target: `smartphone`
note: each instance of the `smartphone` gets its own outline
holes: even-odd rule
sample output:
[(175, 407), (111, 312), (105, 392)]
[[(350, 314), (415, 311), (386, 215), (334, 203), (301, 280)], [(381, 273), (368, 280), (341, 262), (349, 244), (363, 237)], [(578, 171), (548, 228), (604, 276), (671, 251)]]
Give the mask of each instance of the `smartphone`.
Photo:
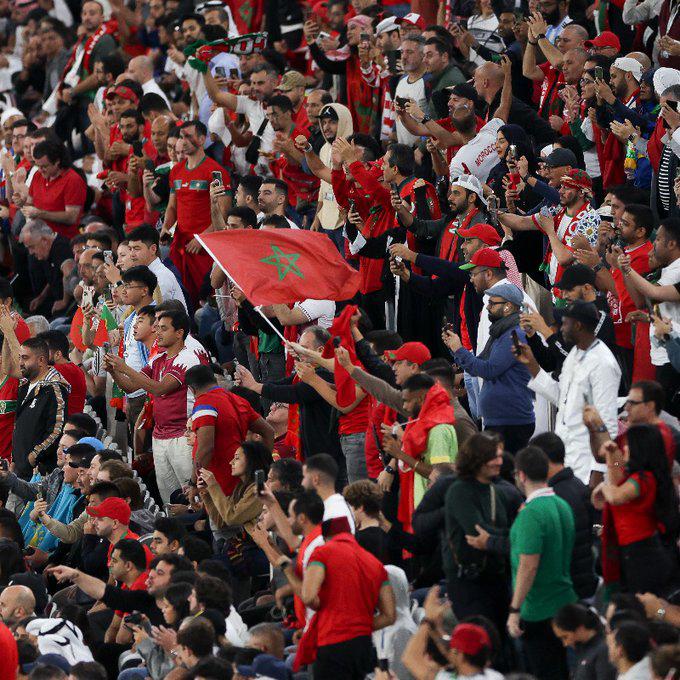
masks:
[(232, 80), (237, 80), (240, 78), (239, 71), (237, 68), (230, 68), (229, 73), (229, 78)]
[(444, 315), (442, 319), (442, 331), (444, 332), (449, 331), (453, 331), (454, 330), (453, 325), (448, 319), (446, 315)]
[(110, 354), (111, 352), (111, 343), (109, 342), (104, 342), (102, 346), (102, 348), (105, 354)]
[(223, 179), (222, 172), (220, 171), (212, 171), (212, 180), (213, 182), (217, 181), (221, 186), (223, 183)]
[(388, 69), (391, 73), (396, 73), (398, 69), (398, 62), (401, 57), (401, 52), (398, 48), (394, 50), (391, 50), (386, 53)]
[(321, 31), (318, 35), (316, 39), (316, 43), (319, 44), (324, 40), (329, 38), (332, 36), (328, 33), (323, 31)]
[(41, 501), (43, 500), (43, 496), (41, 491), (38, 491), (36, 494), (35, 501)]
[(399, 189), (398, 185), (394, 182), (390, 182), (390, 187), (391, 191), (397, 194), (398, 197), (399, 195)]
[(339, 348), (341, 344), (341, 340), (340, 337), (336, 336), (334, 336), (332, 340), (333, 346), (337, 348), (338, 346)]
[(516, 354), (519, 354), (521, 351), (521, 346), (517, 331), (514, 329), (511, 331), (511, 335), (514, 349)]
[(144, 165), (146, 170), (148, 170), (152, 172), (155, 170), (155, 166), (153, 161), (149, 159), (146, 159)]
[(113, 254), (111, 250), (104, 250), (103, 253), (105, 262), (108, 264), (113, 264)]
[(9, 468), (8, 460), (4, 459), (5, 458), (0, 458), (0, 470), (5, 471), (7, 471)]
[(604, 72), (602, 67), (598, 66), (596, 66), (594, 70), (594, 76), (596, 80), (604, 80)]
[(81, 307), (84, 307), (88, 305), (93, 306), (94, 304), (94, 288), (90, 286), (84, 286), (82, 296), (81, 303)]
[(215, 68), (214, 75), (217, 77), (222, 78), (226, 78), (227, 76), (227, 72), (225, 67), (221, 66), (216, 66)]
[(510, 160), (515, 161), (517, 158), (517, 146), (513, 144), (510, 144), (507, 156), (507, 160)]
[(405, 97), (401, 97), (397, 96), (396, 98), (395, 96), (395, 101), (400, 108), (405, 108), (406, 105), (409, 99)]
[(264, 471), (260, 469), (255, 471), (255, 481), (258, 495), (262, 495), (264, 491), (264, 487), (265, 479)]
[(131, 147), (132, 145), (133, 154), (138, 157), (142, 157), (143, 155), (143, 144), (141, 140), (136, 140), (134, 141), (133, 141)]

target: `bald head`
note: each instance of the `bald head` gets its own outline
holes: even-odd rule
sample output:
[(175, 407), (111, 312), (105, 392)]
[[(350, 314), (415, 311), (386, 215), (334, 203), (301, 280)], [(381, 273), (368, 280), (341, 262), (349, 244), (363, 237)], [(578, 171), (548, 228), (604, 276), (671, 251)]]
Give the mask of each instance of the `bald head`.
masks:
[(0, 617), (5, 624), (11, 625), (24, 618), (35, 615), (35, 598), (32, 592), (28, 587), (21, 585), (7, 586), (0, 594)]
[(129, 63), (127, 71), (130, 77), (140, 84), (144, 84), (145, 83), (153, 78), (153, 61), (148, 57), (143, 55), (132, 58)]
[(479, 96), (483, 98), (487, 103), (491, 103), (497, 93), (502, 87), (504, 78), (502, 69), (500, 65), (491, 62), (487, 62), (475, 70), (473, 77), (474, 87)]
[(625, 57), (634, 59), (640, 63), (645, 71), (651, 68), (652, 64), (651, 60), (649, 56), (641, 52), (632, 52), (628, 54)]

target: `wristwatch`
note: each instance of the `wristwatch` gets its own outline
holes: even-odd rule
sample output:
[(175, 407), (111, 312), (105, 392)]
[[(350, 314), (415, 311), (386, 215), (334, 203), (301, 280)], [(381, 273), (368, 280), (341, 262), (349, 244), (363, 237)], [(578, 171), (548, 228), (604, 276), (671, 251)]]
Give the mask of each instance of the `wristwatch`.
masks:
[(660, 607), (656, 612), (656, 618), (661, 621), (665, 619), (666, 614), (666, 610), (664, 607)]
[(396, 473), (396, 472), (392, 466), (388, 465), (386, 467), (385, 465), (384, 471), (392, 475), (395, 475)]
[(537, 42), (541, 40), (546, 38), (546, 35), (543, 33), (539, 34), (536, 37)]
[(421, 120), (420, 122), (421, 124), (425, 124), (430, 121), (432, 120), (431, 116), (425, 114)]
[(114, 284), (116, 288), (118, 288), (124, 285), (123, 281), (121, 279)]
[(604, 433), (608, 432), (607, 427), (603, 424), (595, 428), (590, 428), (590, 432), (597, 433)]
[(304, 150), (305, 153), (309, 153), (313, 151), (313, 147), (311, 143), (308, 143)]
[(604, 265), (600, 262), (591, 269), (596, 273), (603, 269)]
[(508, 608), (508, 612), (511, 614), (516, 614), (520, 613), (520, 608), (511, 606)]
[(288, 559), (284, 561), (278, 565), (281, 570), (284, 571), (292, 564), (292, 561)]

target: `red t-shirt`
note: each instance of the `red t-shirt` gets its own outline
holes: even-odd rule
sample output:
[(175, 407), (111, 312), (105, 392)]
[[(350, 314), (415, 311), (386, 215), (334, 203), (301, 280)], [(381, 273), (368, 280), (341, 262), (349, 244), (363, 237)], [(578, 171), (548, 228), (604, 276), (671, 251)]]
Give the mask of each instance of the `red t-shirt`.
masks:
[(71, 387), (68, 398), (67, 407), (68, 416), (77, 413), (82, 413), (84, 408), (87, 388), (85, 376), (83, 370), (71, 362), (63, 364), (55, 364), (54, 367), (64, 378), (69, 383)]
[(64, 211), (67, 206), (78, 206), (80, 210), (76, 222), (70, 225), (45, 220), (54, 231), (70, 239), (78, 234), (78, 225), (82, 216), (86, 197), (86, 184), (82, 177), (70, 167), (60, 173), (55, 179), (46, 180), (41, 171), (35, 173), (29, 189), (29, 194), (32, 198), (34, 206), (41, 210), (56, 212)]
[(185, 346), (175, 357), (169, 358), (165, 350), (153, 356), (147, 365), (142, 368), (141, 372), (156, 381), (161, 382), (166, 375), (171, 375), (178, 381), (178, 389), (163, 395), (154, 396), (153, 403), (154, 426), (153, 437), (157, 439), (170, 439), (180, 437), (185, 434), (187, 422), (193, 408), (193, 397), (186, 385), (185, 379), (186, 371), (193, 366), (202, 363), (196, 352)]
[[(617, 294), (607, 293), (607, 300), (610, 308), (610, 312), (614, 325), (616, 344), (621, 347), (629, 349), (633, 348), (632, 339), (632, 327), (630, 323), (626, 323), (625, 319), (629, 312), (635, 311), (636, 307), (626, 287), (622, 273), (617, 267), (611, 270)], [(624, 252), (631, 257), (631, 268), (642, 276), (646, 275), (649, 271), (648, 255), (653, 248), (651, 241), (646, 242), (632, 249), (625, 248)]]
[(367, 394), (357, 405), (353, 410), (345, 414), (340, 414), (338, 423), (339, 429), (339, 434), (343, 435), (348, 434), (361, 433), (365, 432), (369, 422), (369, 414), (371, 410), (371, 397)]
[[(215, 428), (214, 447), (211, 461), (207, 468), (213, 473), (223, 492), (230, 496), (239, 481), (232, 476), (230, 464), (236, 450), (245, 439), (249, 428), (260, 416), (246, 400), (219, 387), (216, 387), (196, 398), (191, 419), (193, 432), (204, 426), (211, 426)], [(195, 459), (197, 442), (192, 454)]]
[(201, 233), (211, 225), (211, 215), (209, 189), (213, 171), (221, 171), (224, 184), (228, 188), (228, 180), (229, 176), (226, 170), (212, 159), (206, 156), (194, 169), (188, 169), (186, 160), (175, 165), (171, 170), (169, 176), (170, 190), (176, 195), (177, 223), (177, 229), (181, 232), (193, 235)]
[(632, 481), (638, 486), (640, 494), (636, 499), (621, 505), (612, 505), (611, 507), (618, 543), (623, 546), (649, 538), (655, 534), (658, 528), (658, 523), (654, 507), (657, 489), (656, 479), (650, 471), (635, 472), (622, 482)]
[(31, 337), (30, 329), (28, 325), (22, 317), (18, 313), (13, 312), (12, 317), (17, 323), (15, 330), (15, 334), (19, 343), (22, 344), (26, 340)]
[(14, 429), (18, 387), (19, 382), (17, 378), (13, 378), (6, 376), (0, 383), (0, 458), (7, 460), (11, 460), (12, 452), (12, 438)]
[(382, 563), (370, 553), (360, 547), (351, 533), (340, 533), (328, 539), (326, 543), (315, 550), (310, 559), (309, 565), (316, 563), (322, 565), (325, 571), (324, 580), (319, 592), (320, 606), (316, 614), (318, 627), (318, 647), (335, 644), (363, 636), (370, 636), (372, 632), (373, 618), (378, 601), (379, 592), (383, 584), (388, 582), (388, 575)]
[[(146, 590), (146, 583), (148, 576), (148, 571), (143, 571), (137, 578), (131, 586), (127, 586), (127, 584), (121, 584), (121, 590), (139, 591)], [(119, 610), (115, 610), (115, 615), (122, 617), (130, 613)], [(126, 538), (133, 538), (129, 534)]]

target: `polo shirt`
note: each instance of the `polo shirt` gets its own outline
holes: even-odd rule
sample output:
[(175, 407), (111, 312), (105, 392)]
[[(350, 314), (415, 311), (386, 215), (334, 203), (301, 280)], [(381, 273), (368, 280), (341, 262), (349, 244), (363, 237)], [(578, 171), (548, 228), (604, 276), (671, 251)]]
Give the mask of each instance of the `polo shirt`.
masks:
[(187, 168), (187, 160), (176, 164), (171, 170), (169, 175), (170, 191), (176, 195), (177, 230), (186, 234), (194, 235), (201, 233), (211, 226), (211, 213), (209, 189), (213, 171), (220, 171), (225, 179), (229, 177), (225, 169), (211, 158), (205, 156), (203, 160), (199, 162), (197, 166), (191, 169)]
[(78, 206), (80, 210), (75, 223), (70, 225), (58, 223), (50, 220), (44, 220), (56, 233), (70, 239), (78, 234), (78, 225), (82, 216), (86, 199), (87, 188), (84, 180), (75, 170), (68, 168), (58, 175), (55, 179), (46, 180), (41, 171), (36, 172), (29, 188), (29, 193), (37, 209), (56, 212), (64, 211), (67, 206)]
[(316, 614), (318, 630), (317, 642), (319, 647), (343, 642), (372, 634), (374, 612), (377, 606), (380, 589), (385, 583), (389, 583), (388, 575), (382, 563), (359, 545), (351, 534), (344, 532), (332, 537), (323, 545), (315, 549), (310, 558), (309, 565), (320, 565), (325, 571), (324, 580), (318, 593), (320, 604)]
[[(195, 432), (202, 427), (209, 426), (215, 428), (213, 453), (211, 461), (207, 467), (214, 475), (222, 490), (227, 496), (231, 495), (239, 480), (232, 475), (230, 464), (237, 449), (246, 438), (250, 426), (261, 417), (246, 400), (219, 387), (215, 387), (196, 398), (191, 418), (191, 429)], [(192, 453), (194, 460), (198, 446), (197, 440)]]
[(192, 412), (194, 403), (193, 395), (187, 387), (185, 377), (188, 369), (201, 363), (196, 353), (185, 345), (176, 356), (169, 358), (164, 350), (150, 358), (149, 363), (141, 369), (141, 373), (160, 383), (167, 374), (171, 375), (178, 383), (177, 389), (163, 395), (154, 396), (153, 403), (154, 426), (153, 433), (153, 438), (162, 440), (182, 437), (186, 430), (187, 421)]
[(530, 494), (524, 506), (519, 512), (510, 530), (511, 560), (512, 576), (514, 589), (521, 555), (541, 555), (534, 582), (520, 609), (521, 619), (531, 622), (548, 620), (563, 606), (577, 601), (570, 574), (570, 567), (575, 535), (575, 528), (573, 512), (567, 502), (556, 496), (552, 488), (545, 488)]

